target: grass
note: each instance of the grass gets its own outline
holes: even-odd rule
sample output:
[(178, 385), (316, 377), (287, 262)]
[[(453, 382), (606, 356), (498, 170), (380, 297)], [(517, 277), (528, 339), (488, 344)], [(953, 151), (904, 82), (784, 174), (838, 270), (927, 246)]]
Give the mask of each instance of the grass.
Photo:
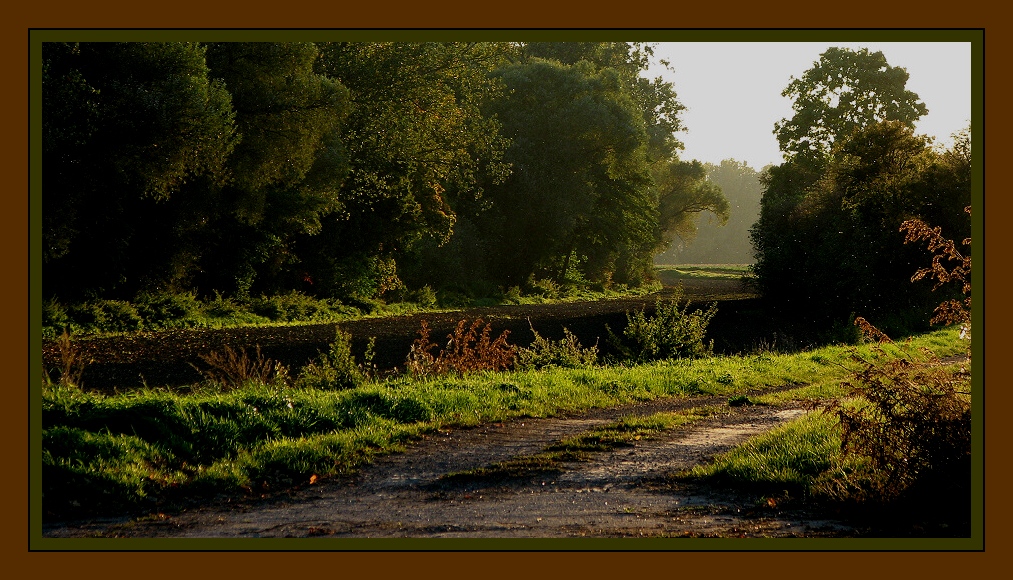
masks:
[(688, 279), (724, 279), (739, 280), (750, 276), (750, 265), (744, 264), (687, 264), (685, 265), (656, 265), (655, 268), (661, 282), (666, 285), (674, 285), (681, 281)]
[[(49, 518), (91, 513), (151, 511), (221, 494), (263, 493), (309, 483), (311, 479), (347, 473), (379, 454), (396, 451), (417, 437), (445, 426), (462, 426), (521, 417), (539, 417), (671, 396), (716, 395), (730, 398), (761, 389), (795, 383), (812, 385), (798, 395), (814, 396), (848, 378), (854, 368), (851, 347), (828, 347), (805, 353), (756, 355), (668, 361), (640, 365), (573, 369), (558, 368), (417, 379), (404, 376), (345, 390), (288, 387), (283, 383), (268, 385), (252, 381), (223, 390), (211, 382), (182, 395), (153, 389), (112, 395), (93, 394), (60, 383), (42, 385), (43, 504)], [(958, 353), (964, 348), (953, 328), (914, 338), (912, 345), (932, 348), (939, 357)], [(871, 347), (858, 347), (858, 351), (872, 357)]]
[(435, 299), (418, 302), (384, 302), (380, 300), (362, 300), (351, 306), (335, 299), (317, 298), (296, 292), (271, 296), (239, 298), (218, 296), (200, 299), (192, 293), (147, 293), (138, 295), (133, 301), (103, 300), (67, 305), (51, 299), (43, 304), (42, 335), (44, 339), (56, 339), (65, 329), (75, 336), (114, 334), (185, 328), (220, 328), (254, 326), (278, 326), (345, 321), (360, 318), (408, 315), (417, 313), (455, 311), (465, 307), (519, 304), (538, 304), (610, 299), (648, 294), (662, 289), (659, 283), (650, 283), (638, 287), (594, 288), (588, 285), (550, 285), (549, 291), (537, 286), (523, 293), (518, 288), (492, 296), (474, 298), (455, 294), (455, 298), (442, 303)]
[[(897, 493), (886, 493), (881, 489), (886, 472), (875, 466), (870, 455), (842, 445), (842, 428), (839, 412), (813, 412), (751, 439), (718, 457), (710, 464), (697, 467), (675, 478), (744, 489), (757, 494), (772, 494), (782, 499), (801, 500), (812, 504), (849, 505), (852, 510), (859, 507), (868, 515), (877, 510), (912, 509), (924, 513), (924, 503), (916, 505), (910, 499), (934, 494), (933, 503), (940, 499), (951, 499), (952, 493), (933, 493), (936, 488), (958, 488), (964, 474), (944, 472), (932, 473), (929, 466), (912, 478), (910, 490), (898, 488)], [(839, 399), (838, 406), (830, 409), (842, 409), (852, 415), (861, 415), (872, 405), (865, 398), (854, 397), (850, 388), (839, 381), (829, 381), (753, 398), (754, 403), (775, 404), (788, 399), (830, 400)], [(868, 442), (877, 448), (898, 444), (881, 438)], [(957, 372), (960, 362), (938, 368), (939, 373)], [(942, 335), (938, 332), (924, 337), (926, 342), (937, 342)], [(923, 422), (939, 420), (927, 412)], [(903, 461), (916, 459), (914, 450)], [(914, 441), (914, 445), (933, 445), (929, 442)], [(899, 498), (905, 501), (890, 503)]]

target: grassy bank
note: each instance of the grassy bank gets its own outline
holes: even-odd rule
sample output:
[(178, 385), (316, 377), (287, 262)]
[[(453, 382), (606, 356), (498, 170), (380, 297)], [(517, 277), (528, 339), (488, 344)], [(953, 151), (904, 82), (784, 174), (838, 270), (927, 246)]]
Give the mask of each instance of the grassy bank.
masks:
[(483, 296), (458, 290), (435, 292), (428, 288), (385, 299), (362, 299), (341, 301), (329, 298), (318, 298), (297, 292), (271, 296), (249, 297), (226, 297), (219, 295), (203, 299), (192, 293), (144, 293), (131, 300), (98, 300), (69, 304), (50, 299), (43, 304), (42, 337), (48, 339), (57, 338), (66, 328), (72, 335), (92, 335), (187, 328), (217, 328), (338, 322), (359, 318), (394, 316), (428, 312), (451, 311), (469, 307), (601, 300), (644, 295), (662, 289), (658, 282), (630, 288), (620, 285), (608, 288), (587, 284), (558, 284), (549, 280), (538, 280), (523, 288), (514, 287)]
[[(518, 417), (538, 417), (670, 396), (713, 395), (738, 397), (752, 390), (798, 383), (797, 398), (817, 398), (841, 393), (840, 384), (855, 368), (852, 347), (834, 346), (797, 354), (767, 354), (668, 361), (642, 365), (493, 373), (414, 380), (402, 377), (346, 390), (297, 389), (283, 385), (250, 384), (226, 391), (210, 383), (185, 394), (151, 390), (105, 396), (55, 384), (42, 387), (43, 504), (47, 517), (167, 509), (186, 500), (225, 494), (262, 493), (310, 483), (318, 478), (345, 473), (381, 454), (399, 450), (418, 436), (442, 427), (469, 425)], [(928, 348), (941, 357), (964, 351), (956, 331), (948, 328), (915, 338), (911, 346)], [(856, 347), (864, 357), (876, 356), (870, 347)]]

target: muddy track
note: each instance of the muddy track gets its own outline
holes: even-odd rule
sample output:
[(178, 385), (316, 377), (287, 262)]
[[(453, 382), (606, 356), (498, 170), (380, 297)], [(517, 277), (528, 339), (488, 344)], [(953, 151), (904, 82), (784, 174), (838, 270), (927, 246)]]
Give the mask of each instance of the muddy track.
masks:
[[(202, 366), (200, 356), (229, 347), (251, 352), (259, 346), (263, 356), (283, 363), (294, 374), (334, 340), (336, 326), (352, 334), (353, 351), (360, 359), (370, 338), (376, 339), (374, 364), (383, 372), (402, 366), (422, 320), (428, 321), (433, 341), (440, 342), (459, 320), (481, 318), (492, 325), (494, 335), (509, 329), (511, 343), (524, 346), (533, 341), (532, 326), (545, 338), (560, 339), (566, 326), (585, 345), (599, 344), (602, 351), (607, 352), (605, 325), (617, 331), (624, 327), (626, 312), (644, 309), (652, 312), (657, 300), (671, 295), (673, 288), (665, 288), (661, 292), (641, 297), (589, 302), (471, 308), (461, 311), (361, 319), (338, 323), (223, 329), (191, 329), (83, 339), (78, 342), (83, 358), (90, 362), (83, 373), (84, 388), (108, 392), (147, 386), (180, 386), (197, 383), (202, 377), (193, 365)], [(702, 306), (712, 301), (719, 301), (719, 313), (711, 322), (709, 334), (718, 352), (737, 351), (764, 337), (754, 322), (758, 311), (757, 300), (744, 292), (739, 281), (730, 279), (688, 280), (685, 286), (686, 296), (695, 304)], [(43, 361), (48, 368), (58, 368), (59, 353), (54, 340), (43, 343)], [(743, 324), (743, 317), (752, 316), (751, 322)]]
[(271, 497), (226, 502), (176, 514), (161, 514), (136, 520), (114, 519), (47, 524), (42, 532), (49, 537), (179, 537), (202, 538), (241, 537), (421, 538), (450, 537), (512, 538), (593, 537), (748, 537), (849, 536), (857, 533), (845, 523), (757, 503), (758, 497), (704, 489), (669, 477), (703, 462), (745, 440), (805, 412), (798, 404), (780, 407), (741, 407), (612, 451), (593, 454), (587, 461), (561, 463), (558, 469), (529, 476), (455, 479), (443, 476), (538, 452), (548, 445), (629, 415), (641, 415), (707, 405), (725, 405), (727, 400), (716, 397), (670, 398), (556, 418), (529, 419), (437, 432), (401, 453), (385, 456), (351, 476), (336, 477)]

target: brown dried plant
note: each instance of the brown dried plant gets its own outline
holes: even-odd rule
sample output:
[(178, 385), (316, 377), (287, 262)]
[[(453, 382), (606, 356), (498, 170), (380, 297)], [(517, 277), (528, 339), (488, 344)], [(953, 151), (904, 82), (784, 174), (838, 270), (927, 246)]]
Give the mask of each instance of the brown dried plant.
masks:
[(510, 330), (504, 330), (494, 341), (490, 338), (491, 324), (486, 324), (480, 329), (484, 320), (480, 318), (474, 320), (469, 326), (467, 320), (460, 320), (451, 334), (447, 335), (448, 342), (435, 356), (432, 352), (440, 346), (429, 341), (430, 330), (427, 321), (423, 320), (420, 325), (419, 336), (413, 343), (406, 361), (406, 368), (409, 373), (418, 376), (434, 376), (448, 374), (454, 372), (462, 374), (488, 370), (493, 371), (507, 370), (513, 366), (516, 355), (516, 347), (506, 342)]
[[(963, 300), (949, 300), (942, 303), (935, 309), (931, 323), (962, 324), (963, 333), (969, 333), (971, 306), (971, 255), (965, 255), (959, 251), (955, 242), (944, 237), (940, 227), (931, 227), (918, 219), (911, 219), (903, 222), (899, 230), (905, 233), (904, 243), (928, 241), (928, 251), (933, 253), (931, 266), (917, 270), (911, 278), (912, 282), (926, 278), (935, 279), (934, 290), (949, 282), (961, 283), (964, 296)], [(963, 239), (962, 245), (970, 247), (971, 238)], [(964, 211), (970, 216), (972, 207), (968, 206)]]
[[(962, 364), (956, 369), (943, 365), (934, 355), (920, 355), (904, 345), (901, 357), (883, 362), (884, 356), (866, 360), (854, 355), (862, 367), (846, 385), (861, 404), (849, 406), (835, 400), (825, 409), (840, 419), (843, 452), (867, 458), (872, 469), (868, 481), (861, 486), (868, 497), (881, 501), (896, 499), (919, 481), (934, 480), (933, 486), (948, 485), (959, 487), (967, 478), (971, 446), (971, 402), (969, 365)], [(955, 243), (943, 237), (941, 231), (915, 219), (904, 222), (900, 230), (906, 232), (905, 243), (928, 241), (928, 251), (934, 252), (931, 267), (919, 269), (912, 278), (912, 283), (927, 277), (937, 280), (934, 289), (948, 282), (960, 282), (966, 299), (945, 301), (936, 308), (931, 323), (962, 324), (962, 337), (969, 334), (971, 299), (971, 259), (958, 251)], [(855, 322), (867, 340), (891, 344), (889, 337), (860, 316)], [(962, 244), (970, 247), (971, 239), (965, 239)], [(885, 354), (882, 347), (875, 347), (879, 354)]]
[(226, 345), (222, 351), (215, 351), (198, 356), (208, 367), (202, 368), (190, 363), (207, 381), (216, 383), (224, 387), (235, 387), (252, 382), (264, 384), (287, 380), (288, 374), (286, 367), (279, 362), (263, 356), (258, 344), (255, 349), (256, 357), (250, 357), (245, 350), (236, 350)]
[[(59, 365), (54, 369), (43, 368), (43, 380), (48, 384), (61, 384), (59, 385), (81, 387), (83, 374), (87, 365), (91, 360), (86, 361), (78, 345), (74, 344), (68, 332), (65, 328), (57, 340), (56, 345), (60, 358)], [(54, 370), (57, 377), (55, 382), (52, 378), (51, 373)]]

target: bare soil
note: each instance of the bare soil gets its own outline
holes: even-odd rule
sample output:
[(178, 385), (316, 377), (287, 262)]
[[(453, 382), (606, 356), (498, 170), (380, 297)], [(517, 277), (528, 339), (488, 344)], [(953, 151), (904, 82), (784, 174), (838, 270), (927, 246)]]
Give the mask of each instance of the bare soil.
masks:
[(861, 531), (839, 520), (785, 508), (768, 498), (707, 488), (670, 477), (701, 463), (747, 439), (806, 412), (800, 406), (742, 407), (616, 450), (594, 454), (589, 461), (560, 463), (559, 468), (534, 475), (457, 478), (443, 476), (538, 452), (553, 443), (627, 416), (725, 403), (721, 398), (666, 399), (565, 417), (530, 419), (437, 432), (402, 453), (386, 456), (353, 475), (323, 480), (281, 493), (255, 498), (223, 500), (215, 504), (174, 514), (155, 514), (146, 517), (47, 523), (43, 532), (46, 537), (285, 537), (382, 538), (480, 537), (484, 538), (551, 537), (825, 537), (861, 535)]

